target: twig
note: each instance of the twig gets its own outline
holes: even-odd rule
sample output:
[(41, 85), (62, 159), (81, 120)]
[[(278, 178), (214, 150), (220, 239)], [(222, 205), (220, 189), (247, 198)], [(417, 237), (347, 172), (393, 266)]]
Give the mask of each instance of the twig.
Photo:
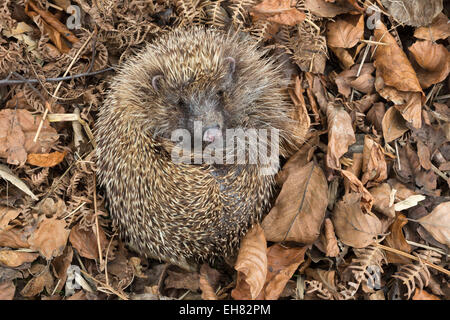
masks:
[(94, 173), (93, 178), (94, 192), (93, 196), (94, 204), (94, 211), (96, 230), (97, 242), (99, 257), (99, 261), (101, 267), (103, 264), (102, 250), (101, 247), (99, 231), (98, 214), (97, 208), (96, 189), (96, 176)]
[(405, 252), (389, 247), (382, 245), (378, 243), (374, 243), (375, 245), (384, 250), (392, 252), (397, 254), (411, 259), (416, 261), (425, 263), (426, 264), (434, 269), (439, 271), (449, 276), (450, 276), (450, 271), (443, 268), (432, 263), (427, 260), (418, 258)]
[[(106, 289), (110, 291), (110, 293), (117, 295), (120, 298), (124, 300), (129, 300), (129, 298), (116, 290), (110, 286), (96, 279), (88, 273), (83, 270), (80, 270), (83, 274), (87, 276), (92, 280), (96, 282), (102, 286)], [(97, 290), (101, 289), (97, 287)]]
[[(68, 74), (70, 70), (77, 60), (81, 53), (84, 49), (93, 36), (92, 32), (87, 39), (79, 49), (73, 58), (71, 62), (65, 72), (63, 76), (64, 78)], [(47, 102), (46, 103), (46, 109), (42, 117), (40, 122), (35, 136), (33, 140), (34, 143), (36, 143), (44, 122), (50, 109), (51, 104)], [(63, 82), (59, 82), (52, 96), (54, 100)]]
[[(95, 75), (114, 70), (114, 68), (113, 67), (109, 67), (104, 69), (90, 72), (87, 72), (79, 74), (68, 76), (61, 77), (47, 78), (43, 79), (45, 83), (46, 82), (54, 82), (70, 80), (88, 76), (92, 76)], [(8, 85), (12, 85), (25, 84), (23, 83), (30, 84), (39, 83), (39, 79), (27, 79), (20, 75), (16, 73), (12, 73), (17, 77), (21, 78), (20, 80), (8, 79), (10, 78), (0, 80), (0, 87), (6, 86)]]
[(434, 247), (429, 246), (419, 243), (417, 243), (412, 241), (406, 240), (407, 243), (411, 245), (426, 249), (434, 251), (443, 255), (447, 255), (445, 256), (450, 257), (450, 254), (445, 253), (444, 251)]

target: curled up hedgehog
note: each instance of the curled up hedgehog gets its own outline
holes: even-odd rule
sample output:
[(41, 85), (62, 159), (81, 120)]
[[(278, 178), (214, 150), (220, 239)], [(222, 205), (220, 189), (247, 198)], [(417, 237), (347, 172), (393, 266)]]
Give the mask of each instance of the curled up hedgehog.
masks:
[[(241, 239), (252, 225), (260, 221), (270, 208), (275, 182), (273, 173), (278, 169), (276, 161), (274, 172), (267, 173), (268, 157), (257, 150), (277, 150), (280, 156), (287, 157), (306, 133), (307, 127), (291, 119), (294, 109), (286, 90), (288, 79), (284, 79), (280, 64), (268, 56), (267, 51), (259, 49), (257, 43), (247, 35), (197, 27), (179, 29), (163, 35), (125, 63), (114, 78), (108, 96), (100, 109), (96, 129), (98, 179), (106, 194), (109, 212), (121, 235), (132, 249), (150, 258), (155, 258), (192, 270), (199, 262), (211, 262), (234, 255)], [(193, 146), (202, 152), (212, 146), (217, 146), (212, 154), (217, 161), (199, 158)], [(254, 133), (232, 139), (230, 128), (242, 133)], [(236, 156), (244, 146), (248, 147), (243, 157)], [(173, 156), (186, 151), (183, 161)], [(181, 149), (180, 134), (185, 138)]]

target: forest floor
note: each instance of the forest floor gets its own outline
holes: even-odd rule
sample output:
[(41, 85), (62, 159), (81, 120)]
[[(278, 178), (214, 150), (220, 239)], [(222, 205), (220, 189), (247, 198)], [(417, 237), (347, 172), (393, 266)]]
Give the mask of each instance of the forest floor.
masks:
[[(449, 2), (440, 0), (422, 1), (358, 0), (148, 0), (98, 1), (76, 0), (0, 0), (0, 299), (287, 299), (446, 300), (450, 298), (449, 276), (450, 214), (450, 45)], [(299, 151), (286, 162), (277, 177), (281, 190), (272, 211), (244, 237), (235, 265), (217, 269), (203, 263), (198, 272), (188, 272), (161, 262), (143, 258), (126, 247), (112, 226), (105, 205), (104, 191), (96, 184), (94, 125), (99, 107), (106, 96), (110, 80), (119, 66), (147, 43), (171, 30), (192, 25), (223, 29), (240, 29), (285, 61), (285, 70), (292, 78), (288, 91), (297, 109), (296, 119), (310, 124), (307, 141)]]

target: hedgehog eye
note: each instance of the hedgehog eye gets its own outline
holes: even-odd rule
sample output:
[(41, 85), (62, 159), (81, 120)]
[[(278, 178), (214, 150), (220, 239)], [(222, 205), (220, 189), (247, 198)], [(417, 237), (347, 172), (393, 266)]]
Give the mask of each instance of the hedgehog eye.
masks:
[(180, 109), (184, 109), (186, 108), (186, 104), (184, 100), (180, 98), (179, 100), (178, 98), (177, 105)]
[(224, 91), (222, 90), (219, 90), (219, 92), (218, 90), (216, 94), (219, 98), (223, 98), (224, 96)]

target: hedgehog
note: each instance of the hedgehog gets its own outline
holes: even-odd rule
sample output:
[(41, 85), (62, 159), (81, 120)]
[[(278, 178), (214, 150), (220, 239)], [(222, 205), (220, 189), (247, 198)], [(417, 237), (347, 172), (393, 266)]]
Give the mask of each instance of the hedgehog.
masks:
[[(283, 74), (282, 64), (248, 35), (241, 32), (198, 27), (189, 27), (164, 33), (124, 63), (113, 78), (107, 96), (99, 110), (95, 128), (98, 182), (106, 194), (107, 206), (114, 226), (131, 249), (148, 258), (157, 259), (192, 271), (202, 262), (212, 263), (235, 256), (241, 239), (252, 226), (260, 221), (270, 208), (274, 196), (275, 184), (274, 174), (278, 168), (277, 162), (270, 172), (264, 171), (268, 157), (255, 156), (252, 147), (239, 162), (232, 153), (243, 146), (236, 141), (245, 141), (247, 146), (272, 148), (278, 151), (277, 156), (286, 158), (295, 151), (307, 130), (306, 125), (294, 120), (295, 109), (287, 92), (288, 79)], [(180, 148), (180, 143), (172, 136), (179, 131), (189, 136), (184, 141), (197, 143), (202, 151), (215, 144), (214, 154), (217, 161), (192, 161), (196, 154), (191, 147)], [(224, 143), (234, 128), (255, 132), (271, 132), (276, 134), (266, 139), (251, 140), (249, 135)], [(187, 151), (183, 162), (173, 156), (181, 151)]]

